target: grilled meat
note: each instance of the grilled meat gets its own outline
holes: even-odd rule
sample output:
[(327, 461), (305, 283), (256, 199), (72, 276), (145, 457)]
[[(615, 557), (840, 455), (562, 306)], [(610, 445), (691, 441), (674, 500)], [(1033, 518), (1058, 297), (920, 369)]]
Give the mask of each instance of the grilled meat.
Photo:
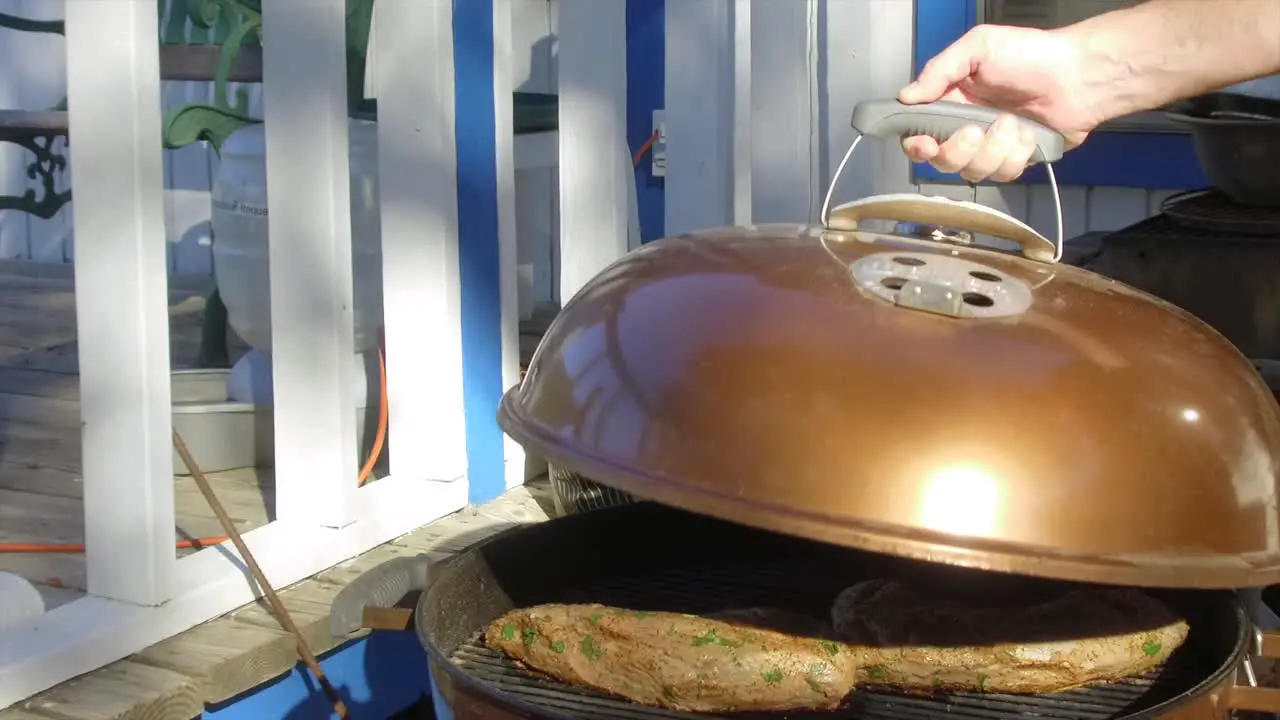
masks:
[(1016, 607), (972, 607), (938, 598), (936, 593), (922, 594), (896, 581), (875, 580), (852, 585), (838, 596), (832, 608), (832, 622), (839, 639), (851, 644), (850, 650), (857, 658), (859, 683), (919, 689), (942, 689), (1016, 693), (1052, 692), (1142, 674), (1160, 665), (1184, 642), (1190, 627), (1166, 605), (1139, 591), (1098, 587), (1075, 590), (1050, 601)]
[(835, 708), (855, 686), (855, 660), (839, 644), (822, 637), (798, 636), (769, 629), (769, 612), (752, 610), (723, 613), (721, 619), (663, 612), (643, 612), (593, 604), (547, 604), (510, 611), (486, 628), (485, 643), (527, 666), (569, 684), (607, 692), (641, 704), (691, 712), (769, 711)]

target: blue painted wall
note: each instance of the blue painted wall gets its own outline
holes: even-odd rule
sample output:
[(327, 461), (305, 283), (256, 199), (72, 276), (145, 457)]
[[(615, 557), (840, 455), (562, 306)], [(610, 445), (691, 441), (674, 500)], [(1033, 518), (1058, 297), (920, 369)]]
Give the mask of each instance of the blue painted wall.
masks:
[[(430, 691), (428, 668), (425, 655), (414, 632), (379, 632), (336, 649), (321, 658), (322, 668), (347, 705), (352, 717), (362, 720), (383, 720), (409, 707)], [(324, 693), (317, 687), (308, 671), (300, 664), (284, 677), (255, 689), (217, 707), (211, 707), (201, 716), (201, 720), (327, 720), (337, 717)]]
[[(1118, 133), (1096, 132), (1082, 146), (1064, 156), (1054, 167), (1059, 184), (1066, 185), (1104, 186), (1150, 189), (1193, 189), (1211, 185), (1201, 170), (1189, 135), (1158, 133)], [(914, 69), (917, 74), (927, 61), (962, 35), (977, 23), (977, 0), (916, 0), (914, 51)], [(926, 164), (917, 164), (913, 166), (915, 180), (927, 182), (964, 182), (957, 174), (942, 173)], [(1017, 181), (1024, 184), (1043, 184), (1048, 181), (1042, 168), (1033, 168)]]
[[(652, 134), (652, 115), (654, 110), (665, 107), (665, 0), (627, 0), (627, 139), (633, 155)], [(647, 243), (664, 235), (664, 204), (663, 179), (652, 176), (651, 156), (646, 155), (636, 170), (636, 185), (642, 240)]]
[(470, 502), (480, 504), (505, 492), (503, 435), (495, 416), (503, 392), (499, 248), (495, 133), (493, 17), (493, 0), (455, 0), (453, 13), (457, 146), (463, 369), (466, 449)]
[[(496, 421), (496, 410), (502, 396), (500, 294), (496, 157), (494, 143), (492, 0), (454, 0), (455, 71), (460, 257), (466, 446), (470, 503), (484, 503), (505, 491), (502, 433)], [(664, 34), (665, 0), (627, 0), (627, 139), (634, 155), (652, 133), (652, 110), (664, 107)], [(643, 241), (662, 238), (664, 209), (662, 179), (653, 177), (648, 156), (635, 170)]]

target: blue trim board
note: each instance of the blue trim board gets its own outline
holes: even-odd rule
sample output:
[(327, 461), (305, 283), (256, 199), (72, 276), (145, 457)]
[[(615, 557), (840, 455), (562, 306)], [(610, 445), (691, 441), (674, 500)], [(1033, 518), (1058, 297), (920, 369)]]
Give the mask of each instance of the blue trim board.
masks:
[(453, 11), (459, 250), (461, 297), (465, 435), (470, 504), (482, 504), (505, 492), (503, 434), (495, 418), (502, 394), (502, 365), (501, 299), (494, 84), (493, 0), (454, 0)]
[[(665, 22), (666, 0), (626, 0), (627, 141), (633, 155), (652, 134), (653, 111), (665, 107)], [(664, 237), (665, 231), (664, 178), (653, 176), (651, 158), (647, 156), (635, 170), (636, 189), (642, 242), (649, 242)]]
[[(382, 720), (406, 709), (431, 692), (427, 659), (414, 632), (373, 632), (365, 638), (343, 645), (321, 657), (321, 665), (330, 681), (338, 691), (354, 717), (364, 720)], [(267, 683), (215, 707), (208, 707), (199, 720), (325, 720), (335, 718), (331, 705), (306, 668), (300, 662), (290, 673), (274, 681)]]
[[(503, 434), (496, 421), (496, 413), (503, 391), (501, 371), (501, 324), (494, 88), (493, 0), (454, 0), (455, 117), (457, 132), (458, 189), (465, 433), (470, 502), (477, 505), (499, 496), (505, 489)], [(628, 41), (627, 46), (628, 97), (627, 136), (630, 147), (639, 149), (651, 132), (653, 110), (664, 106), (665, 0), (627, 0)], [(662, 179), (652, 177), (651, 163), (643, 163), (635, 172), (643, 241), (662, 238), (664, 211)]]
[[(1053, 167), (1060, 185), (1107, 186), (1149, 189), (1168, 189), (1181, 190), (1205, 187), (1211, 184), (1202, 172), (1189, 134), (1095, 132), (1082, 146), (1070, 152)], [(913, 57), (914, 70), (917, 75), (926, 62), (977, 23), (978, 0), (916, 0)], [(926, 164), (913, 164), (913, 176), (916, 181), (963, 182), (958, 175), (943, 173)], [(1048, 181), (1042, 168), (1033, 168), (1016, 182), (1023, 184), (1043, 184)]]

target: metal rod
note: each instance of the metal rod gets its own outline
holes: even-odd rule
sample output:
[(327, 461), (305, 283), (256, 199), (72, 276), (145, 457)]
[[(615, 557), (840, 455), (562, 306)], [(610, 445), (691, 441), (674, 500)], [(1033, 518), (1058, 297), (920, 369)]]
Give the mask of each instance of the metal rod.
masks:
[(173, 432), (173, 444), (181, 459), (229, 538), (235, 546), (254, 579), (261, 588), (277, 620), (285, 630), (294, 636), (300, 657), (309, 669), (333, 706), (338, 718), (345, 720), (350, 717), (347, 707), (327, 678), (314, 653), (245, 543), (239, 531), (214, 492), (207, 478), (200, 469), (176, 428)]

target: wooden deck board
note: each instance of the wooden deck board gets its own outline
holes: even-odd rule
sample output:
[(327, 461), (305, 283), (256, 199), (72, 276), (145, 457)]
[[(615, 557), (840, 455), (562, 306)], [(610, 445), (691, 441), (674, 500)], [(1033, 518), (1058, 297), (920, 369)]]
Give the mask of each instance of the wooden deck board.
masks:
[[(80, 498), (0, 488), (0, 543), (78, 544), (83, 542), (83, 513)], [(240, 531), (246, 531), (266, 524), (274, 515), (272, 486), (269, 472), (246, 469), (208, 475), (215, 491)], [(25, 553), (0, 553), (0, 571), (14, 572), (34, 581), (71, 589), (84, 590), (84, 560), (79, 554)], [(175, 477), (175, 511), (177, 515), (176, 530), (178, 538), (222, 537), (224, 532), (191, 477)], [(192, 550), (179, 550), (179, 554), (187, 554)]]
[[(0, 543), (80, 544), (83, 540), (83, 526), (78, 364), (76, 342), (74, 281), (71, 266), (0, 261)], [(63, 604), (84, 591), (84, 562), (80, 554), (0, 553), (0, 571), (16, 572), (36, 583), (50, 605)], [(170, 283), (171, 354), (176, 367), (190, 367), (198, 351), (205, 294), (210, 286), (208, 279), (177, 279)], [(266, 523), (273, 515), (270, 474), (250, 470), (211, 475), (220, 497), (241, 529), (248, 530)], [(189, 477), (176, 477), (175, 492), (176, 530), (178, 537), (220, 536), (224, 533)]]
[[(60, 685), (23, 704), (19, 710), (40, 718), (62, 720), (189, 720), (203, 713), (202, 691), (198, 681), (180, 673), (126, 660), (108, 666)], [(0, 717), (10, 720), (7, 711), (0, 711)]]
[[(265, 604), (260, 600), (153, 646), (131, 658), (52, 689), (0, 713), (0, 720), (41, 720), (78, 717), (108, 720), (186, 720), (198, 713), (191, 711), (190, 696), (194, 693), (200, 704), (221, 702), (291, 671), (298, 662), (293, 637), (284, 632)], [(329, 607), (341, 588), (367, 571), (387, 560), (424, 553), (447, 558), (504, 529), (548, 519), (551, 505), (545, 477), (512, 490), (486, 505), (466, 508), (280, 592), (281, 599), (314, 652), (320, 654), (352, 639), (332, 637), (329, 630)], [(117, 666), (127, 667), (131, 681), (142, 675), (137, 667), (161, 673), (148, 688), (136, 687), (136, 682), (104, 687), (122, 676)], [(173, 694), (172, 710), (156, 712), (162, 693)], [(124, 693), (136, 698), (136, 706), (119, 701)]]

